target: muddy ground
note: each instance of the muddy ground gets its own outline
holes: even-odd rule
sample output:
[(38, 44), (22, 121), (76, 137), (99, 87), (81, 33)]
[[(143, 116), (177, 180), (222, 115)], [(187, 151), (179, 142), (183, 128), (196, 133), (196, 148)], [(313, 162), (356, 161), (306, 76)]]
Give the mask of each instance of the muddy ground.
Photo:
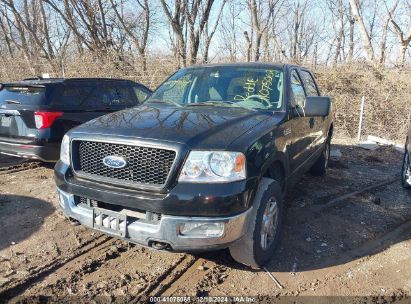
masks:
[[(382, 147), (375, 151), (368, 151), (354, 146), (345, 140), (334, 140), (334, 148), (343, 152), (341, 157), (333, 157), (327, 177), (305, 176), (286, 198), (287, 208), (286, 224), (281, 246), (265, 269), (251, 270), (233, 261), (226, 250), (195, 255), (156, 251), (132, 245), (80, 226), (74, 226), (61, 216), (55, 191), (52, 166), (0, 155), (0, 302), (9, 300), (18, 301), (41, 302), (47, 297), (69, 302), (74, 301), (132, 302), (147, 301), (149, 296), (255, 296), (268, 303), (276, 298), (317, 302), (320, 298), (311, 296), (346, 296), (338, 298), (326, 298), (332, 302), (342, 300), (383, 303), (410, 300), (411, 286), (411, 193), (401, 188), (399, 178), (401, 153), (389, 147)], [(280, 296), (299, 296), (292, 298)]]

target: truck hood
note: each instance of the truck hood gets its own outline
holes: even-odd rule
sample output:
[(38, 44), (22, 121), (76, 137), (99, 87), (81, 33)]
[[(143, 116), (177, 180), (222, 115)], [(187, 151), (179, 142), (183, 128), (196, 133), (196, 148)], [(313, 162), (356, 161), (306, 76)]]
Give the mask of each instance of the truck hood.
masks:
[(255, 111), (235, 107), (203, 106), (185, 108), (164, 104), (158, 104), (154, 105), (144, 105), (106, 115), (90, 121), (78, 127), (73, 130), (73, 137), (77, 133), (93, 133), (102, 135), (115, 136), (117, 135), (166, 142), (172, 142), (184, 144), (191, 148), (216, 149), (224, 149), (237, 138), (271, 116), (271, 112)]

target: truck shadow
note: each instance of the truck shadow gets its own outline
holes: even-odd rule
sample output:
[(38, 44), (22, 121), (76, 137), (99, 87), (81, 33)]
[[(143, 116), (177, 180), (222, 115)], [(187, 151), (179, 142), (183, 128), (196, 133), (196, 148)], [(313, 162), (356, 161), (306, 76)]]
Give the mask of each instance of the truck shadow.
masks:
[(50, 169), (54, 168), (55, 164), (54, 162), (42, 162), (38, 160), (34, 159), (28, 159), (17, 157), (0, 154), (0, 172), (5, 172), (10, 170), (12, 171), (33, 168), (42, 167)]
[(0, 154), (0, 169), (20, 165), (28, 161), (27, 159), (10, 156), (6, 155)]
[(53, 213), (55, 209), (51, 203), (31, 197), (0, 194), (0, 225), (1, 229), (0, 250), (7, 248), (14, 243), (18, 243), (26, 239), (39, 230), (46, 220), (47, 216)]
[[(402, 158), (402, 154), (389, 147), (382, 147), (375, 151), (368, 151), (354, 146), (334, 145), (334, 150), (338, 149), (343, 155), (331, 160), (330, 167), (325, 177), (314, 177), (307, 174), (291, 191), (285, 199), (287, 208), (282, 240), (270, 262), (266, 266), (267, 270), (275, 272), (297, 272), (324, 268), (342, 264), (383, 251), (392, 245), (407, 240), (411, 237), (411, 192), (401, 188), (399, 176)], [(233, 268), (248, 269), (233, 261), (228, 252), (224, 251), (204, 256)], [(372, 186), (388, 182), (380, 186)]]

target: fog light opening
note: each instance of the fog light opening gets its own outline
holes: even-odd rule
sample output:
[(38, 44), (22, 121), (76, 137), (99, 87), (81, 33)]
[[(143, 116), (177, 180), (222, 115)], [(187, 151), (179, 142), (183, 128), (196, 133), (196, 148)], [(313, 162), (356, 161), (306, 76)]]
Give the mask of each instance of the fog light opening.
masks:
[(196, 223), (192, 222), (194, 223), (182, 223), (179, 228), (179, 232), (181, 236), (190, 237), (220, 237), (223, 235), (224, 231), (224, 223), (220, 222), (212, 223)]
[(150, 243), (149, 241), (149, 246), (155, 249), (160, 250), (171, 250), (171, 246), (168, 244), (163, 242), (151, 241)]

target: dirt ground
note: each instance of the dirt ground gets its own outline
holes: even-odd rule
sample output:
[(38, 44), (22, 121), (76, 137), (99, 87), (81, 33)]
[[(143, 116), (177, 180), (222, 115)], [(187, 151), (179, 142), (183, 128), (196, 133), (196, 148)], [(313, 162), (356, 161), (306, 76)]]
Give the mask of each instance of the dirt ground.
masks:
[[(382, 147), (372, 152), (355, 147), (345, 140), (334, 140), (333, 149), (341, 150), (342, 156), (332, 158), (329, 171), (326, 177), (305, 176), (286, 198), (287, 208), (286, 225), (281, 244), (271, 261), (264, 269), (252, 270), (233, 261), (226, 250), (195, 255), (157, 251), (135, 246), (80, 226), (73, 226), (60, 215), (55, 189), (52, 166), (0, 155), (0, 301), (42, 302), (47, 297), (63, 302), (78, 301), (88, 303), (92, 300), (99, 302), (133, 302), (150, 301), (149, 296), (195, 296), (199, 297), (252, 296), (257, 300), (269, 303), (279, 299), (290, 302), (343, 302), (374, 303), (409, 302), (411, 293), (411, 192), (401, 188), (399, 178), (402, 154), (390, 147)], [(224, 298), (211, 298), (211, 300), (224, 302)]]

